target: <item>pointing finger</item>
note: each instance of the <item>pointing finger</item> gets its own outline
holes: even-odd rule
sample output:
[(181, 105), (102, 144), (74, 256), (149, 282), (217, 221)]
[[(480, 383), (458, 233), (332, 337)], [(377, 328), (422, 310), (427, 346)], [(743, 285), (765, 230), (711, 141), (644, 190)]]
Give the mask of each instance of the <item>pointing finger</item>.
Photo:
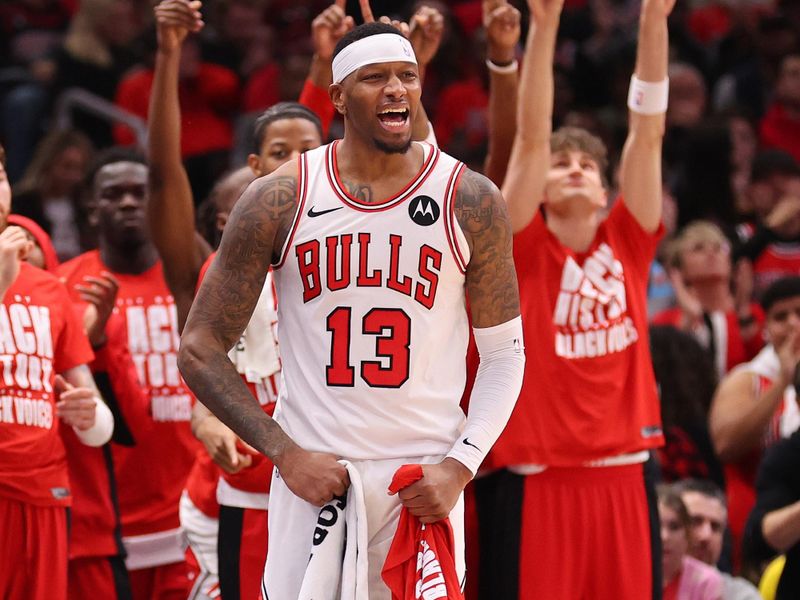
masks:
[(375, 20), (370, 5), (369, 0), (359, 0), (359, 3), (362, 14), (363, 19), (365, 23), (374, 22)]

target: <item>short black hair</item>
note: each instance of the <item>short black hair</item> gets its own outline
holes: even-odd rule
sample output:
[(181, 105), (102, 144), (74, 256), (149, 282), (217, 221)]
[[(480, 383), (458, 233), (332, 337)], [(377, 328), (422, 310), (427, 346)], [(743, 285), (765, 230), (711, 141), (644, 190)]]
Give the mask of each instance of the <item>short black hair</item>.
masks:
[(757, 182), (764, 181), (775, 175), (800, 175), (800, 166), (791, 154), (781, 150), (775, 149), (768, 149), (758, 153), (754, 158), (751, 169), (751, 182)]
[(333, 54), (333, 59), (345, 48), (351, 44), (362, 39), (375, 35), (388, 33), (403, 36), (399, 29), (389, 24), (380, 22), (370, 22), (358, 26), (354, 28), (340, 39), (336, 45)]
[(144, 154), (130, 147), (115, 146), (103, 150), (97, 153), (86, 173), (82, 186), (85, 192), (91, 190), (98, 172), (104, 167), (110, 164), (121, 162), (129, 162), (147, 165)]
[(297, 102), (279, 102), (266, 109), (257, 119), (254, 126), (254, 146), (253, 153), (259, 154), (263, 145), (268, 127), (273, 123), (280, 120), (299, 118), (308, 120), (316, 127), (320, 137), (320, 140), (324, 140), (323, 132), (320, 118), (317, 114), (307, 107)]
[(761, 305), (766, 314), (776, 302), (786, 299), (800, 296), (800, 277), (796, 276), (792, 276), (779, 279), (772, 283), (763, 294), (761, 298)]
[(694, 492), (699, 493), (707, 497), (717, 499), (727, 510), (727, 498), (721, 487), (711, 480), (690, 478), (678, 481), (672, 484), (675, 491), (682, 495), (687, 492)]

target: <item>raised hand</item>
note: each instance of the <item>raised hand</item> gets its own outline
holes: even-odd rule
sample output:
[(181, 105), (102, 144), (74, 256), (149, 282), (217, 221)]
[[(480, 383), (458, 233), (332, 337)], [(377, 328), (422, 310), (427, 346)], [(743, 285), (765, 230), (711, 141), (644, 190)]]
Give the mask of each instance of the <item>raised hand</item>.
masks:
[(444, 29), (444, 18), (440, 11), (435, 8), (427, 6), (422, 6), (412, 15), (409, 25), (409, 31), (407, 35), (413, 47), (419, 65), (423, 67), (429, 64), (436, 54), (441, 43)]
[(671, 268), (667, 271), (674, 291), (677, 303), (683, 314), (685, 327), (689, 329), (693, 328), (701, 321), (703, 314), (703, 309), (699, 300), (686, 285), (678, 268)]
[(93, 347), (97, 347), (105, 343), (105, 327), (114, 309), (119, 288), (119, 282), (111, 273), (103, 271), (99, 277), (89, 276), (84, 277), (83, 283), (75, 286), (81, 299), (88, 303), (84, 316), (84, 327)]
[(560, 17), (561, 11), (565, 0), (528, 0), (528, 5), (532, 19), (536, 25), (541, 25), (545, 23), (557, 23)]
[(782, 197), (775, 205), (765, 219), (765, 223), (768, 228), (783, 236), (789, 237), (796, 234), (798, 221), (800, 218), (800, 195), (789, 194)]
[(655, 17), (659, 17), (664, 18), (668, 17), (675, 5), (676, 0), (642, 0), (642, 14), (646, 13)]
[(337, 0), (312, 21), (312, 40), (316, 56), (323, 60), (331, 61), (335, 46), (342, 37), (354, 27), (354, 18), (345, 14), (345, 8), (346, 0)]
[(779, 358), (782, 376), (786, 382), (790, 383), (794, 382), (795, 375), (800, 361), (800, 333), (796, 330), (792, 330), (787, 337), (781, 346), (776, 349)]
[(317, 506), (322, 506), (334, 497), (343, 495), (349, 486), (349, 477), (346, 469), (332, 454), (306, 451), (297, 445), (275, 457), (274, 461), (280, 475), (288, 487), (295, 495), (308, 502)]
[(363, 19), (364, 23), (376, 22), (373, 15), (369, 0), (359, 0), (359, 4)]
[(0, 233), (0, 301), (5, 292), (17, 278), (20, 268), (20, 264), (32, 247), (32, 243), (23, 229), (15, 226), (10, 226)]
[(520, 37), (520, 12), (505, 0), (484, 0), (482, 4), (483, 14), (483, 25), (486, 30), (487, 38), (487, 49), (489, 59), (496, 63), (508, 63), (514, 59), (515, 49)]
[(199, 0), (164, 0), (154, 8), (156, 20), (158, 43), (159, 49), (168, 51), (179, 49), (189, 32), (199, 32), (204, 25), (200, 11), (203, 3)]
[(447, 517), (455, 505), (462, 491), (472, 477), (471, 473), (464, 465), (452, 458), (445, 458), (441, 463), (423, 465), (423, 478), (400, 491), (398, 495), (403, 505), (423, 523), (430, 523), (438, 521)]
[(95, 394), (94, 390), (84, 387), (75, 387), (58, 374), (55, 379), (55, 390), (59, 395), (59, 399), (56, 404), (57, 414), (65, 423), (79, 430), (86, 430), (94, 426), (96, 409)]

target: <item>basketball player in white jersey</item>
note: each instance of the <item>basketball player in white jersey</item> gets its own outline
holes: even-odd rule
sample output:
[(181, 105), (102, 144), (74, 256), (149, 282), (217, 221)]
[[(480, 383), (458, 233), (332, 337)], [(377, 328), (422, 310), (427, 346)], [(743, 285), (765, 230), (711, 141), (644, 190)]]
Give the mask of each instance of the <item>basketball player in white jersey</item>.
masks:
[[(379, 576), (396, 528), (402, 504), (425, 524), (450, 516), (456, 542), (456, 567), (461, 579), (464, 573), (462, 491), (505, 425), (519, 392), (524, 362), (517, 284), (511, 252), (511, 232), (503, 198), (492, 183), (428, 144), (411, 142), (411, 124), (420, 107), (421, 86), (414, 51), (397, 29), (384, 23), (367, 23), (344, 35), (334, 54), (331, 99), (345, 120), (345, 138), (307, 153), (250, 185), (232, 211), (215, 261), (202, 284), (185, 326), (179, 361), (183, 375), (200, 400), (245, 441), (271, 458), (276, 466), (270, 500), (270, 541), (263, 592), (274, 600), (298, 598), (320, 506), (347, 491), (349, 475), (338, 459), (348, 459), (359, 471), (367, 507), (370, 599), (390, 598)], [(284, 379), (274, 419), (264, 414), (225, 355), (249, 320), (271, 264), (277, 289)], [(458, 405), (464, 386), (468, 329), (466, 294), (481, 361), (467, 419)], [(392, 497), (386, 491), (394, 472), (405, 463), (423, 463), (424, 478)]]

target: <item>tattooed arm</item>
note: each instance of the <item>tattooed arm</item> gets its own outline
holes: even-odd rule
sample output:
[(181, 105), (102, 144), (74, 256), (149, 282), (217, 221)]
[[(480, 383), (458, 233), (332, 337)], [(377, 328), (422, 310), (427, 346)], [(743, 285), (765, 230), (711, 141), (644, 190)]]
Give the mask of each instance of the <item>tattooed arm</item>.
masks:
[(485, 177), (467, 170), (462, 177), (455, 198), (454, 212), (470, 246), (471, 256), (466, 275), (467, 292), (470, 302), (472, 325), (476, 328), (488, 328), (506, 322), (520, 315), (518, 287), (512, 252), (512, 230), (507, 208), (502, 196), (494, 184)]
[(517, 280), (512, 255), (512, 233), (505, 202), (497, 189), (486, 177), (467, 170), (461, 178), (455, 201), (455, 215), (470, 244), (471, 254), (466, 277), (476, 341), (481, 357), (464, 430), (446, 457), (439, 464), (423, 465), (424, 478), (398, 493), (405, 507), (424, 523), (437, 521), (447, 516), (504, 427), (512, 411), (521, 387), (524, 370), (524, 359)]
[(262, 290), (267, 272), (287, 237), (297, 206), (296, 164), (292, 162), (284, 165), (269, 176), (257, 180), (250, 185), (235, 206), (226, 225), (217, 257), (208, 270), (186, 321), (178, 359), (181, 373), (200, 401), (246, 442), (270, 458), (279, 470), (286, 484), (296, 495), (318, 506), (344, 492), (348, 484), (346, 469), (331, 455), (304, 451), (289, 437), (272, 418), (265, 414), (228, 358), (226, 353), (236, 343), (249, 320)]

